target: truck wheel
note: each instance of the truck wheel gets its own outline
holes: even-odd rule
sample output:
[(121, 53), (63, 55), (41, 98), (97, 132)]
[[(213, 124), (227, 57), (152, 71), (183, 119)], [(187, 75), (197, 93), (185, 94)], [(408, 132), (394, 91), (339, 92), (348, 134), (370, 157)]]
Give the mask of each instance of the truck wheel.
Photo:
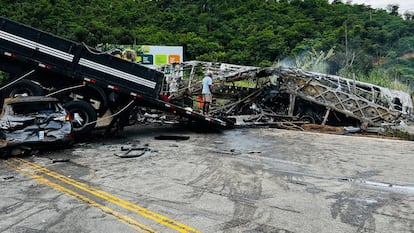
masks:
[(97, 114), (94, 108), (88, 103), (84, 101), (73, 101), (66, 103), (64, 106), (70, 115), (72, 120), (73, 133), (75, 137), (77, 136), (81, 136), (91, 132), (95, 127), (97, 118)]
[(44, 90), (40, 86), (33, 82), (29, 80), (24, 80), (24, 79), (17, 82), (4, 90), (3, 96), (4, 98), (13, 97), (19, 95), (36, 96), (40, 96), (44, 95)]

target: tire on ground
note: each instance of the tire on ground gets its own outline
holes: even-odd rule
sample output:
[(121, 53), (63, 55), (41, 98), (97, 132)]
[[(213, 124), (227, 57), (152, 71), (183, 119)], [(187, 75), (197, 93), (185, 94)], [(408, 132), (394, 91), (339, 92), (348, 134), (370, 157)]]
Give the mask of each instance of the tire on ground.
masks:
[(83, 136), (91, 132), (95, 127), (97, 118), (97, 114), (95, 110), (92, 105), (84, 101), (78, 100), (74, 101), (71, 101), (63, 105), (70, 115), (72, 120), (73, 133), (75, 137)]

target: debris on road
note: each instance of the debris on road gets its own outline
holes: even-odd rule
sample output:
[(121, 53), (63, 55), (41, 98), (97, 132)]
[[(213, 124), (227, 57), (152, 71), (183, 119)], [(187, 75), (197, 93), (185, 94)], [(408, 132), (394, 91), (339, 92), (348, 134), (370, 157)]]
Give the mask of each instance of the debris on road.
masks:
[(14, 176), (7, 176), (2, 178), (4, 180), (9, 180), (14, 178)]
[(52, 159), (52, 163), (69, 162), (71, 160), (69, 159)]
[(130, 146), (128, 147), (121, 147), (121, 151), (123, 151), (124, 152), (120, 154), (118, 153), (114, 153), (115, 156), (122, 158), (132, 158), (139, 157), (143, 155), (148, 151), (152, 151), (151, 150), (148, 146), (135, 147), (137, 146)]
[(259, 151), (249, 151), (246, 153), (251, 154), (259, 154), (263, 152)]
[(187, 140), (191, 137), (187, 136), (173, 135), (161, 135), (154, 137), (156, 140), (175, 140), (179, 141), (183, 140)]
[(220, 154), (238, 155), (242, 154), (241, 153), (241, 152), (234, 150), (236, 149), (231, 149), (227, 151), (227, 150), (210, 149), (209, 149), (210, 152), (212, 152)]

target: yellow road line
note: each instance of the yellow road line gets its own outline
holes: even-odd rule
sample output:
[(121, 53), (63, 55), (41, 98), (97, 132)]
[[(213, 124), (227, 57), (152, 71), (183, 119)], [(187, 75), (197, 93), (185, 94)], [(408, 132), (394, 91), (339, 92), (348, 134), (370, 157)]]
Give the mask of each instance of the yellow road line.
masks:
[(73, 186), (77, 188), (114, 204), (138, 214), (175, 230), (179, 232), (185, 233), (192, 232), (197, 233), (201, 233), (201, 231), (195, 229), (185, 225), (172, 219), (151, 211), (147, 209), (117, 197), (105, 192), (76, 181), (65, 176), (33, 163), (27, 161), (19, 158), (12, 159), (17, 162), (23, 163), (25, 165), (45, 174), (63, 182)]
[(53, 182), (52, 182), (45, 178), (34, 173), (25, 170), (21, 168), (16, 165), (4, 160), (3, 163), (19, 172), (32, 177), (39, 182), (49, 186), (57, 190), (75, 197), (90, 204), (92, 206), (99, 208), (103, 211), (109, 214), (114, 216), (123, 223), (128, 225), (141, 232), (158, 232), (153, 229), (129, 217), (114, 210), (92, 200), (80, 194), (73, 191)]

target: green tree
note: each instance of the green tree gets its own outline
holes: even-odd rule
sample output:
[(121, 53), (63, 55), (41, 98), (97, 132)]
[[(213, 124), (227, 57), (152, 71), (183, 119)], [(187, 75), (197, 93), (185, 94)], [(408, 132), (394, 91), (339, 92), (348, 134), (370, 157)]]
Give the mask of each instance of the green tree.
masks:
[(160, 0), (147, 1), (131, 0), (116, 1), (110, 0), (0, 0), (0, 12), (3, 16), (57, 35), (93, 46), (106, 43), (127, 44), (182, 45), (185, 49), (185, 59), (202, 59), (234, 63), (242, 65), (267, 66), (283, 60), (288, 57), (297, 57), (313, 51), (328, 51), (334, 47), (335, 54), (326, 60), (329, 65), (326, 70), (332, 74), (363, 75), (369, 76), (378, 65), (387, 70), (400, 70), (400, 78), (413, 77), (412, 63), (407, 58), (401, 59), (403, 55), (414, 51), (414, 21), (409, 11), (403, 16), (398, 15), (398, 5), (390, 4), (387, 9), (374, 9), (362, 4), (350, 4), (346, 1), (308, 0), (181, 0), (174, 1)]

